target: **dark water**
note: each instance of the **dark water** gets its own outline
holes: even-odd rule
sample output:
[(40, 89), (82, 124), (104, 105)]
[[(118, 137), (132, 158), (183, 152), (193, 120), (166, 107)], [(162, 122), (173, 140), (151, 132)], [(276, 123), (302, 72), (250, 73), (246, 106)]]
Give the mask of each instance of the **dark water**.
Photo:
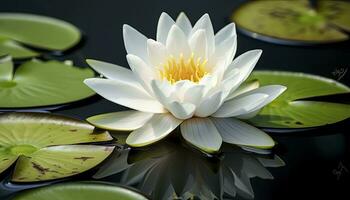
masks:
[[(242, 151), (232, 146), (225, 146), (221, 154), (210, 158), (189, 148), (176, 138), (171, 138), (167, 141), (141, 151), (129, 150), (119, 150), (114, 152), (113, 156), (97, 169), (91, 170), (81, 175), (63, 181), (93, 180), (92, 176), (97, 172), (96, 179), (132, 185), (147, 193), (151, 193), (154, 197), (162, 197), (175, 191), (189, 191), (211, 197), (215, 196), (224, 191), (230, 200), (235, 193), (238, 200), (254, 196), (256, 200), (263, 199), (350, 199), (349, 189), (350, 183), (350, 151), (349, 120), (341, 126), (325, 129), (295, 133), (279, 133), (271, 134), (278, 143), (276, 150), (272, 155), (259, 155)], [(26, 0), (0, 0), (0, 12), (27, 12), (51, 16), (66, 20), (74, 24), (82, 30), (86, 36), (86, 41), (82, 48), (58, 59), (72, 59), (76, 65), (86, 66), (85, 59), (92, 58), (127, 66), (122, 38), (122, 24), (130, 24), (148, 36), (154, 37), (158, 18), (162, 10), (167, 12), (174, 18), (181, 11), (185, 11), (193, 22), (206, 12), (210, 14), (216, 32), (227, 23), (232, 10), (242, 1), (224, 0), (217, 1), (207, 0), (194, 0), (166, 1), (162, 0), (148, 1), (138, 1), (134, 0), (124, 1), (90, 0), (80, 1), (76, 0), (64, 1)], [(255, 69), (266, 69), (298, 71), (321, 75), (329, 78), (338, 79), (335, 71), (350, 68), (350, 47), (348, 43), (317, 47), (293, 47), (270, 44), (238, 34), (238, 55), (248, 50), (257, 48), (265, 50)], [(100, 113), (123, 110), (124, 108), (97, 97), (63, 108), (53, 112), (69, 115), (82, 119)], [(42, 183), (38, 185), (15, 185), (7, 182), (10, 171), (0, 176), (2, 181), (0, 188), (0, 199), (4, 199), (20, 190), (52, 183)], [(349, 85), (349, 72), (338, 81)]]

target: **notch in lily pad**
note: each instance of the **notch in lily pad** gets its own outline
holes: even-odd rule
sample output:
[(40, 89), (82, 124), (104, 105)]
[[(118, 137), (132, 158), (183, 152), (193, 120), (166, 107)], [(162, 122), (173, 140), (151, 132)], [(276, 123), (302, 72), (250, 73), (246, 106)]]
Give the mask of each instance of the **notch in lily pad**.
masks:
[(325, 100), (328, 98), (321, 98), (330, 95), (340, 94), (343, 95), (350, 93), (350, 88), (334, 80), (314, 75), (302, 73), (275, 71), (254, 71), (248, 80), (258, 80), (261, 86), (275, 84), (280, 84), (286, 86), (287, 90), (280, 96), (262, 110), (256, 117), (249, 119), (249, 121), (256, 126), (267, 128), (304, 128), (317, 127), (336, 123), (348, 119), (350, 116), (350, 105), (342, 102), (329, 102)]
[(350, 3), (343, 1), (335, 1), (317, 0), (317, 7), (312, 6), (308, 0), (289, 1), (285, 0), (275, 1), (269, 0), (263, 1), (249, 1), (243, 4), (233, 12), (231, 18), (236, 24), (240, 31), (254, 38), (274, 43), (290, 45), (310, 45), (332, 43), (345, 41), (349, 39), (350, 23)]
[(63, 62), (53, 61), (46, 61), (34, 60), (28, 61), (15, 68), (10, 56), (6, 56), (0, 59), (0, 108), (5, 109), (12, 109), (29, 108), (43, 106), (54, 106), (69, 103), (90, 97), (96, 94), (89, 88), (83, 84), (83, 79), (94, 77), (94, 72), (89, 68), (81, 68), (69, 65)]
[(16, 162), (14, 170), (11, 180), (17, 182), (29, 182), (50, 180), (67, 177), (81, 173), (94, 167), (107, 158), (114, 150), (113, 146), (90, 144), (82, 144), (85, 143), (93, 143), (113, 140), (107, 131), (96, 132), (94, 126), (82, 121), (62, 116), (42, 113), (7, 113), (0, 115), (0, 174)]
[(16, 59), (22, 59), (37, 56), (41, 54), (37, 49), (54, 52), (63, 52), (72, 48), (78, 44), (82, 37), (81, 33), (78, 28), (71, 24), (62, 20), (49, 17), (30, 14), (18, 13), (0, 13), (0, 56), (3, 55), (9, 54)]
[(54, 199), (58, 197), (65, 200), (94, 200), (98, 199), (109, 200), (114, 200), (118, 199), (123, 200), (148, 200), (145, 196), (135, 191), (128, 188), (105, 182), (93, 181), (80, 182), (62, 183), (44, 187), (26, 191), (20, 193), (13, 198), (13, 200), (41, 200)]

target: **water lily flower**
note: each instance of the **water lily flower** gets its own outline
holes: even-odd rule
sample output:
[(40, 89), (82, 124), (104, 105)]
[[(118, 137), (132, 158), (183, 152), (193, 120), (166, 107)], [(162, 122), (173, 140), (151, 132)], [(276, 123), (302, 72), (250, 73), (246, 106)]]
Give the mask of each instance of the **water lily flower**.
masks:
[(175, 21), (166, 13), (162, 13), (158, 22), (156, 40), (149, 39), (129, 25), (124, 25), (123, 30), (124, 41), (127, 54), (127, 60), (131, 70), (115, 65), (95, 60), (87, 60), (88, 64), (106, 78), (94, 78), (86, 79), (85, 83), (97, 93), (108, 100), (134, 110), (104, 114), (91, 117), (86, 120), (98, 127), (111, 130), (132, 131), (125, 142), (132, 147), (141, 147), (158, 141), (165, 137), (179, 126), (183, 137), (187, 142), (204, 151), (211, 153), (218, 151), (223, 141), (245, 147), (251, 147), (263, 149), (274, 147), (274, 141), (264, 132), (240, 120), (255, 116), (264, 106), (268, 104), (281, 94), (287, 88), (280, 85), (272, 85), (261, 87), (256, 82), (241, 84), (246, 80), (261, 56), (262, 50), (251, 50), (239, 56), (233, 60), (237, 45), (235, 23), (229, 24), (215, 34), (208, 14), (203, 15), (193, 26), (185, 14), (181, 13)]

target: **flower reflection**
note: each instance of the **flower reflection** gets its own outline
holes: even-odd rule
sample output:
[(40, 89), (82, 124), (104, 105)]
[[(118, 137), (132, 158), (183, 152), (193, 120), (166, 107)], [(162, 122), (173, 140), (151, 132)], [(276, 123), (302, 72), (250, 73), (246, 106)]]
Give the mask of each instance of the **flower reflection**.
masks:
[(99, 170), (93, 177), (97, 179), (102, 179), (115, 182), (115, 181), (138, 188), (142, 192), (149, 195), (153, 199), (187, 199), (191, 198), (208, 199), (215, 199), (232, 198), (238, 195), (247, 198), (254, 198), (254, 193), (251, 185), (250, 178), (257, 177), (264, 179), (273, 179), (273, 177), (266, 167), (279, 167), (285, 164), (277, 155), (261, 155), (244, 151), (231, 145), (224, 146), (221, 154), (213, 156), (203, 156), (201, 152), (192, 149), (178, 143), (185, 144), (180, 141), (172, 139), (141, 150), (135, 150), (125, 149), (115, 152), (109, 161), (103, 166)]

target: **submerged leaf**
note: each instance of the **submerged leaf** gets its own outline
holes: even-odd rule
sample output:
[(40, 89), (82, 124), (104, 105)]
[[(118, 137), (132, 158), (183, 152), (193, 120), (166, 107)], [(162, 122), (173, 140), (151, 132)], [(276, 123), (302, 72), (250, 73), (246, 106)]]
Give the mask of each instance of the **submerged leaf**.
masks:
[(45, 62), (37, 60), (34, 60), (26, 62), (17, 68), (17, 70), (13, 73), (13, 65), (11, 60), (6, 60), (6, 62), (0, 62), (0, 72), (7, 71), (6, 80), (3, 75), (1, 75), (0, 84), (0, 108), (20, 108), (40, 106), (49, 106), (67, 103), (83, 99), (91, 96), (95, 93), (83, 84), (83, 79), (94, 77), (94, 72), (88, 68), (80, 68), (56, 61), (49, 61)]
[(257, 79), (262, 86), (266, 85), (277, 84), (283, 85), (287, 87), (287, 90), (280, 96), (266, 107), (255, 117), (248, 120), (253, 124), (260, 127), (277, 128), (296, 128), (315, 127), (338, 122), (350, 117), (350, 105), (346, 104), (311, 100), (303, 100), (306, 98), (322, 96), (334, 94), (346, 93), (350, 93), (350, 88), (333, 80), (318, 76), (299, 73), (272, 71), (256, 71), (251, 75), (250, 79)]
[(87, 143), (112, 140), (111, 136), (106, 132), (95, 132), (93, 126), (85, 122), (65, 117), (41, 113), (10, 113), (0, 115), (0, 172), (2, 172), (18, 159), (12, 178), (13, 181), (20, 182), (26, 182), (48, 180), (70, 176), (83, 172), (95, 166), (104, 160), (113, 151), (114, 147), (110, 146), (84, 145), (75, 145), (82, 143)]

